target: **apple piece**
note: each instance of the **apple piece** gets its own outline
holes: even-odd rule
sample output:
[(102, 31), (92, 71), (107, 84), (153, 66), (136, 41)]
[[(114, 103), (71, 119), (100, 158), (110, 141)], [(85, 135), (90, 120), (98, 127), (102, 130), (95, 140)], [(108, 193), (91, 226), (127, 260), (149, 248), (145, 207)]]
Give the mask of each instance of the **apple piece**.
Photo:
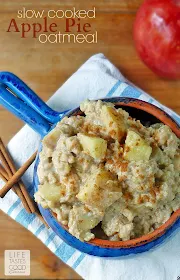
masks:
[(47, 136), (44, 137), (43, 142), (44, 143), (45, 143), (48, 147), (53, 149), (56, 145), (59, 138), (62, 132), (61, 130), (56, 127), (48, 133)]
[(176, 155), (173, 160), (173, 162), (175, 170), (179, 171), (180, 173), (180, 155)]
[(88, 208), (83, 205), (74, 205), (69, 214), (69, 223), (68, 221), (69, 232), (73, 235), (79, 239), (83, 241), (88, 241), (94, 238), (95, 237), (93, 233), (91, 233), (91, 229), (92, 229), (101, 221), (101, 217), (98, 216), (93, 214)]
[(86, 205), (88, 206), (91, 211), (96, 212), (101, 215), (105, 210), (108, 207), (115, 201), (121, 197), (122, 195), (121, 188), (118, 181), (115, 179), (111, 173), (103, 169), (99, 169), (88, 178), (85, 184), (81, 189), (77, 196), (78, 199)]
[(58, 202), (59, 202), (59, 201), (61, 197), (63, 193), (64, 195), (65, 187), (62, 185), (58, 185), (54, 184), (44, 183), (44, 184), (39, 186), (39, 192), (43, 199), (45, 199), (45, 200), (53, 202), (53, 203)]
[(83, 134), (79, 133), (78, 136), (79, 139), (84, 151), (88, 154), (95, 159), (100, 160), (105, 157), (106, 152), (107, 148), (107, 141), (99, 137), (90, 136)]
[(123, 156), (125, 160), (132, 161), (149, 160), (152, 150), (152, 149), (148, 143), (137, 133), (135, 131), (129, 130), (128, 131), (127, 136), (125, 142), (124, 150), (124, 154)]
[(126, 125), (123, 116), (117, 112), (114, 108), (104, 105), (102, 108), (102, 112), (101, 117), (107, 130), (112, 138), (117, 140), (118, 138), (118, 141), (122, 141), (120, 140), (124, 137), (126, 130)]

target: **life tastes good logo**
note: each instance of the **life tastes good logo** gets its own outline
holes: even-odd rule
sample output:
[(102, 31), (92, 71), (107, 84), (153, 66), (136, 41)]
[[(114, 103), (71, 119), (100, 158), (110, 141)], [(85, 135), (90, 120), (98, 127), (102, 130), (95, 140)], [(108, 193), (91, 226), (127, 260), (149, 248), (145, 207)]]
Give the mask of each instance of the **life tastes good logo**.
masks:
[(5, 250), (5, 275), (8, 276), (29, 276), (30, 274), (30, 251), (28, 250)]
[(12, 18), (7, 29), (7, 32), (15, 33), (19, 34), (20, 38), (24, 39), (30, 36), (38, 41), (43, 44), (48, 43), (87, 43), (91, 44), (93, 43), (97, 43), (98, 37), (98, 31), (94, 30), (91, 22), (96, 18), (96, 12), (95, 7), (90, 10), (78, 10), (74, 8), (67, 10), (47, 10), (49, 11), (41, 10), (28, 10), (23, 6), (22, 10), (18, 10), (16, 18)]

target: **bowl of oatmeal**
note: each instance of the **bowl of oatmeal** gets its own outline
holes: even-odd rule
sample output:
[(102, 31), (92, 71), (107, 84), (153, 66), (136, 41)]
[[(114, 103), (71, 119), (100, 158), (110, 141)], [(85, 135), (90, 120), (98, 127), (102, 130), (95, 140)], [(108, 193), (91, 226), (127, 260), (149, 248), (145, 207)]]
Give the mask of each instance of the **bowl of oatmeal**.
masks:
[(68, 112), (62, 112), (54, 111), (41, 100), (25, 83), (12, 73), (6, 72), (0, 72), (1, 89), (0, 102), (5, 108), (24, 121), (40, 135), (42, 140), (36, 160), (34, 171), (34, 185), (35, 197), (42, 215), (55, 233), (71, 246), (81, 251), (92, 255), (104, 257), (117, 257), (146, 251), (160, 244), (180, 228), (180, 198), (179, 183), (180, 169), (179, 146), (180, 128), (174, 119), (156, 106), (140, 100), (126, 97), (118, 97), (94, 101), (83, 101), (80, 107)]
[(38, 159), (36, 163), (34, 180), (36, 188), (35, 199), (38, 204), (43, 215), (54, 231), (70, 245), (86, 253), (101, 256), (116, 256), (145, 251), (149, 249), (163, 240), (179, 227), (180, 207), (180, 131), (178, 125), (165, 112), (151, 104), (131, 98), (113, 98), (95, 101), (87, 100), (81, 103), (80, 107), (67, 114), (43, 139)]

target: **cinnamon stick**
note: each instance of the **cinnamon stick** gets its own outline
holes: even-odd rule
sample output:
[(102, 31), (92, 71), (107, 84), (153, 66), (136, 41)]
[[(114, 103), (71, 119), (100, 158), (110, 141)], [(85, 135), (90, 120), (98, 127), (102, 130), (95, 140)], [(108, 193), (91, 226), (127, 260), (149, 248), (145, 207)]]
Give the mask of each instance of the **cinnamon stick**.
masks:
[[(6, 149), (4, 144), (1, 138), (0, 139), (0, 159), (4, 166), (4, 168), (0, 167), (2, 168), (0, 170), (2, 174), (7, 180), (13, 176), (13, 175), (16, 171), (16, 169), (12, 159), (10, 155)], [(34, 202), (31, 198), (24, 185), (22, 181), (18, 182), (20, 183), (14, 185), (13, 183), (13, 189), (17, 195), (18, 195), (22, 202), (26, 210), (30, 213), (34, 213), (36, 210), (36, 208)], [(5, 173), (6, 171), (7, 175)], [(7, 177), (8, 174), (8, 179)], [(5, 171), (4, 169), (5, 167)]]
[[(7, 173), (5, 169), (0, 165), (0, 178), (4, 181), (5, 178), (8, 182), (8, 178), (9, 178)], [(12, 190), (15, 191), (13, 192), (17, 194), (16, 189), (13, 187)]]
[[(17, 189), (17, 192), (16, 192), (18, 196), (22, 202), (24, 207), (28, 213), (32, 213), (30, 208), (29, 208), (28, 204), (24, 202), (24, 198), (22, 192)], [(0, 176), (2, 180), (6, 183), (9, 181), (1, 174), (3, 173), (0, 173), (0, 175)]]
[(0, 178), (5, 182), (7, 182), (7, 180), (1, 172), (0, 173)]
[[(18, 183), (19, 186), (15, 185), (18, 187), (19, 187), (26, 200), (29, 207), (32, 213), (36, 212), (36, 207), (34, 202), (31, 198), (23, 182), (20, 180)], [(16, 173), (16, 169), (14, 165), (13, 161), (11, 157), (5, 148), (5, 147), (0, 137), (0, 148), (4, 157), (5, 157), (6, 162), (8, 162), (8, 165), (11, 171), (11, 174), (15, 174)], [(4, 168), (0, 166), (0, 172), (8, 181), (8, 179), (5, 173), (6, 171), (2, 169)], [(18, 192), (19, 194), (21, 192), (19, 190)], [(20, 194), (21, 196), (22, 198), (22, 195)], [(17, 191), (15, 192), (17, 193)], [(11, 176), (12, 178), (12, 175)], [(24, 202), (24, 199), (23, 200)]]
[(9, 178), (12, 176), (12, 173), (8, 165), (8, 162), (7, 162), (3, 153), (1, 149), (1, 145), (0, 148), (0, 160), (2, 164), (3, 165), (6, 172), (7, 173)]
[(35, 152), (27, 161), (21, 168), (20, 166), (20, 168), (9, 180), (6, 184), (0, 191), (0, 196), (1, 198), (5, 196), (8, 191), (12, 188), (14, 184), (18, 182), (21, 177), (22, 177), (25, 172), (33, 162), (35, 159), (37, 152)]
[[(19, 175), (17, 176), (20, 176), (18, 180), (16, 182), (18, 181), (18, 186), (16, 183), (13, 187), (13, 190), (19, 197), (22, 202), (24, 207), (28, 213), (35, 213), (35, 214), (44, 224), (47, 228), (49, 228), (48, 224), (46, 222), (39, 211), (34, 202), (27, 191), (27, 190), (24, 184), (21, 180), (19, 180), (27, 169), (32, 163), (34, 160), (36, 156), (37, 152), (31, 156), (31, 158), (21, 167), (24, 167), (17, 171), (21, 171)], [(12, 159), (10, 155), (6, 149), (1, 138), (0, 139), (0, 159), (4, 166), (3, 168), (0, 164), (0, 177), (7, 185), (8, 183), (8, 179), (14, 177), (14, 176), (17, 172)]]
[[(35, 213), (38, 218), (42, 221), (47, 228), (49, 228), (48, 224), (46, 222), (40, 213), (38, 209), (38, 208), (35, 207)], [(0, 177), (6, 184), (8, 180), (4, 177), (2, 173), (0, 172)], [(28, 204), (24, 205), (24, 207), (28, 213), (32, 213), (30, 211), (30, 208), (26, 206)], [(1, 169), (2, 168), (0, 165), (0, 171)]]
[[(8, 164), (4, 156), (4, 154), (1, 149), (1, 144), (0, 146), (0, 158), (2, 165), (3, 163), (4, 169), (1, 165), (0, 171), (4, 178), (7, 180), (11, 177), (12, 177), (13, 173), (12, 173)], [(13, 187), (13, 191), (19, 196), (20, 194), (21, 198), (23, 196), (19, 193), (22, 191), (18, 190), (18, 185), (14, 185)], [(0, 140), (2, 141), (1, 138)], [(2, 176), (1, 178), (3, 179)]]
[(2, 174), (8, 181), (8, 175), (5, 169), (0, 165), (0, 174)]

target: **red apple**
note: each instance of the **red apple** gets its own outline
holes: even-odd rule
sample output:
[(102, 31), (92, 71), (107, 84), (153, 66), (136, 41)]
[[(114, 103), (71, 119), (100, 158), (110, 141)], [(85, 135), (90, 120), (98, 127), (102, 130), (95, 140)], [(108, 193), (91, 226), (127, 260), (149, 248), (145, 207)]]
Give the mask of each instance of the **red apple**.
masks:
[(157, 74), (162, 77), (170, 78), (175, 79), (180, 79), (180, 0), (146, 0), (138, 10), (134, 25), (134, 29), (133, 33), (136, 47), (137, 51), (141, 58), (148, 67)]

